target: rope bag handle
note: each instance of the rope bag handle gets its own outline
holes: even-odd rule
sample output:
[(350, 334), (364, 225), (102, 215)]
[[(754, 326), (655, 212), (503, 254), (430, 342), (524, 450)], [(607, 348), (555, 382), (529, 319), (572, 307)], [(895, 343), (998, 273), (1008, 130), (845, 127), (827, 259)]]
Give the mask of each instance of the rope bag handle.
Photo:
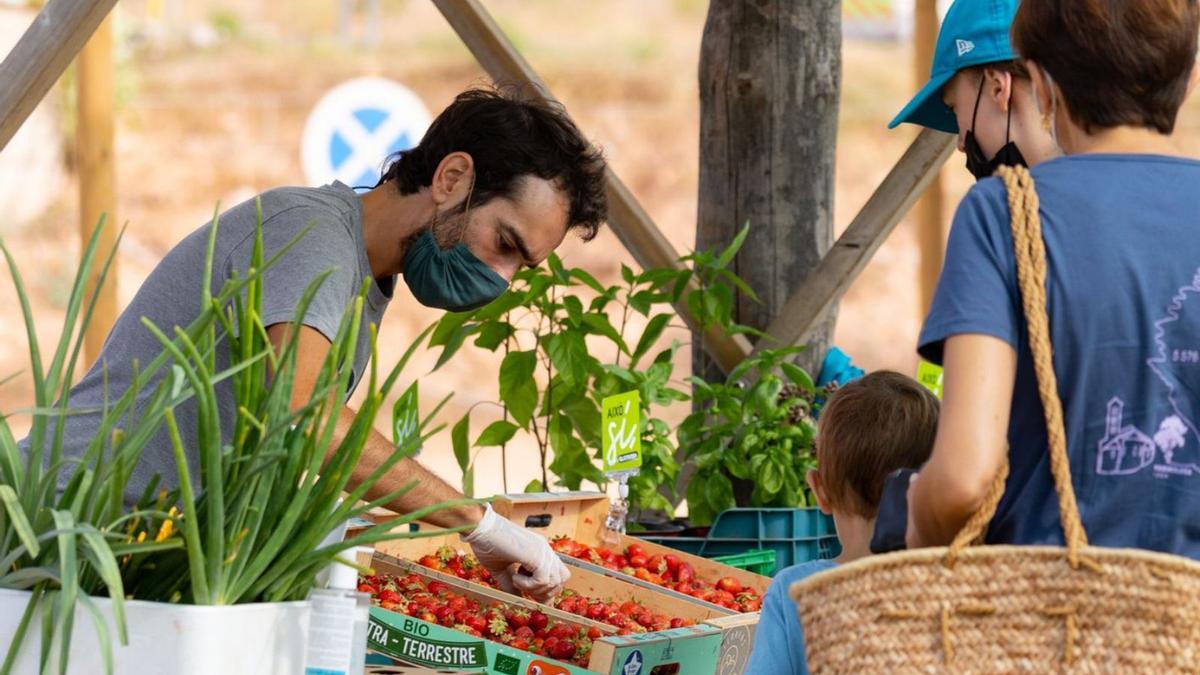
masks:
[[(1068, 560), (1073, 569), (1080, 565), (1080, 549), (1087, 546), (1087, 536), (1082, 524), (1070, 473), (1063, 412), (1053, 365), (1046, 292), (1047, 263), (1039, 212), (1039, 202), (1033, 178), (1026, 167), (1000, 166), (996, 173), (1006, 185), (1018, 279), (1040, 398), (1045, 412), (1051, 469), (1057, 494)], [(1004, 490), (1009, 468), (1006, 451), (1004, 462), (979, 509), (967, 522), (951, 544), (945, 560), (949, 567), (965, 547), (980, 539), (993, 517)]]

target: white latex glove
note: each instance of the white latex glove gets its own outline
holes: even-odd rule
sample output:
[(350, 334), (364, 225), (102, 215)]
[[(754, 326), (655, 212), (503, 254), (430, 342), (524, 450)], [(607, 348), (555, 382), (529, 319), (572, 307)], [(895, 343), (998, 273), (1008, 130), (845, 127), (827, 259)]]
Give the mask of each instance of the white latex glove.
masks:
[(557, 595), (571, 575), (566, 567), (551, 548), (544, 537), (520, 527), (495, 513), (491, 505), (487, 505), (485, 514), (474, 531), (464, 539), (472, 548), (478, 560), (493, 576), (504, 591), (525, 593), (542, 603)]

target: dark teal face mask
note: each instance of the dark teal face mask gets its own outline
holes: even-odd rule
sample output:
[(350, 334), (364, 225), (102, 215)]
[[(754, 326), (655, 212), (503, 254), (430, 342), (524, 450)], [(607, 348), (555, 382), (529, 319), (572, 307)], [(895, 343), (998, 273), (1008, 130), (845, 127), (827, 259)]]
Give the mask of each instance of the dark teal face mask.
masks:
[(486, 305), (501, 295), (509, 286), (508, 282), (475, 256), (464, 243), (459, 243), (448, 249), (439, 248), (431, 230), (427, 230), (414, 241), (405, 255), (403, 278), (414, 296), (423, 305), (455, 312), (470, 311)]

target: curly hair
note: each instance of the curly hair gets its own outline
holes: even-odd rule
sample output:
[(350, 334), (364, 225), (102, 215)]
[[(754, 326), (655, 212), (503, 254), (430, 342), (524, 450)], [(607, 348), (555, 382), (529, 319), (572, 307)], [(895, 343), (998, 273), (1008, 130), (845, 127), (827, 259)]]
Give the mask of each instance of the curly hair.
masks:
[(534, 176), (553, 182), (569, 199), (568, 229), (577, 229), (585, 241), (591, 240), (607, 217), (605, 182), (606, 163), (600, 151), (588, 142), (560, 104), (496, 89), (475, 88), (462, 92), (432, 123), (419, 144), (413, 148), (395, 153), (388, 158), (380, 183), (394, 181), (401, 194), (411, 194), (431, 185), (436, 168), (446, 156), (454, 152), (464, 152), (473, 158), (475, 173), (472, 202), (480, 206), (493, 199), (513, 196), (523, 176)]

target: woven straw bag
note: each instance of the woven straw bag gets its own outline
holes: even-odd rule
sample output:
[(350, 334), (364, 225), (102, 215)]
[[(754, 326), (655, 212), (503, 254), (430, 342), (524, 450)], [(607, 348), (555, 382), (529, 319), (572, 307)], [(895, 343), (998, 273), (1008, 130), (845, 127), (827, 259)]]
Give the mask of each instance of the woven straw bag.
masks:
[(1019, 281), (1040, 394), (1046, 413), (1050, 453), (1066, 546), (969, 546), (982, 535), (1003, 492), (1008, 465), (996, 479), (980, 511), (972, 517), (950, 546), (871, 556), (803, 580), (790, 588), (804, 627), (809, 669), (814, 673), (988, 673), (1023, 672), (1118, 673), (1200, 673), (1200, 564), (1182, 557), (1138, 550), (1089, 547), (1070, 478), (1061, 405), (1052, 364), (1045, 294), (1046, 261), (1033, 179), (1025, 168), (1002, 168), (998, 173), (1007, 186)]

